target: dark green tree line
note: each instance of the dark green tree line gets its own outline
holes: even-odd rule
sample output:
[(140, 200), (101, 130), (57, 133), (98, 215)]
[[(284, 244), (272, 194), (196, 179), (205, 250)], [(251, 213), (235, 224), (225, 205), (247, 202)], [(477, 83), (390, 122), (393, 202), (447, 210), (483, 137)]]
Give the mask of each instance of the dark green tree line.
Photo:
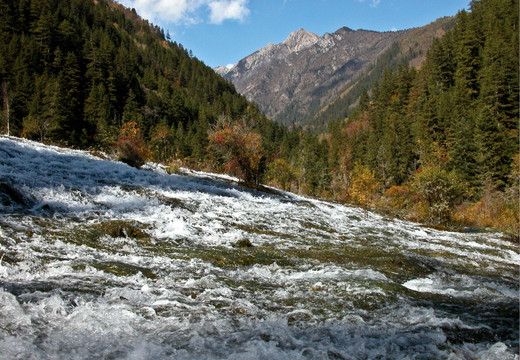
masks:
[[(162, 143), (163, 151), (199, 161), (206, 157), (208, 127), (222, 114), (236, 119), (250, 114), (251, 105), (235, 91), (234, 87), (193, 56), (179, 44), (167, 40), (162, 30), (139, 18), (135, 12), (109, 0), (91, 1), (30, 0), (16, 1), (7, 0), (0, 3), (0, 77), (7, 96), (2, 96), (2, 130), (6, 133), (8, 112), (11, 134), (76, 146), (109, 148), (116, 142), (122, 125), (132, 121), (138, 124), (146, 141), (151, 142), (160, 123), (162, 133), (168, 128), (168, 143)], [(264, 128), (277, 127), (256, 110), (254, 117)]]

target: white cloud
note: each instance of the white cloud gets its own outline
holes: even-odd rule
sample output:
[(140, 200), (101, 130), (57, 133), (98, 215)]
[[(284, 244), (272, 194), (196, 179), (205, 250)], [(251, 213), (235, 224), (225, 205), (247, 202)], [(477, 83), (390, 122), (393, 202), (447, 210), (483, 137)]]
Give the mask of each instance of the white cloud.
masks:
[(139, 15), (153, 22), (161, 21), (170, 22), (177, 24), (193, 24), (201, 22), (205, 10), (209, 9), (209, 22), (219, 24), (227, 20), (237, 20), (242, 21), (249, 15), (250, 11), (247, 5), (248, 0), (118, 0), (124, 5), (130, 8), (135, 8)]
[(210, 10), (210, 21), (215, 24), (219, 24), (226, 20), (237, 20), (242, 21), (249, 15), (250, 11), (247, 6), (247, 0), (213, 0), (208, 3)]
[[(378, 6), (381, 0), (370, 0), (370, 6), (375, 8), (376, 7)], [(361, 2), (365, 2), (365, 0), (357, 0)]]
[(153, 21), (160, 20), (168, 21), (176, 23), (191, 23), (195, 21), (192, 13), (194, 9), (193, 6), (195, 4), (190, 4), (189, 0), (122, 0), (121, 2), (128, 7), (135, 8), (139, 15), (146, 19)]

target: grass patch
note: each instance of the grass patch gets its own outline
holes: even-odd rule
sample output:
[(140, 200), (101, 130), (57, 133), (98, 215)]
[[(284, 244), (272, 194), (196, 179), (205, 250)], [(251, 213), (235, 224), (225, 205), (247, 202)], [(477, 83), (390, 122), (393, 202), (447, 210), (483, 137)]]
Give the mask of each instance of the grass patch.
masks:
[(93, 267), (106, 273), (109, 273), (119, 277), (120, 276), (132, 276), (141, 273), (146, 277), (150, 279), (155, 279), (156, 277), (155, 273), (150, 269), (135, 265), (126, 263), (118, 262), (110, 261), (112, 262), (94, 262), (89, 265)]
[(104, 239), (108, 237), (115, 239), (129, 239), (135, 241), (140, 247), (153, 247), (155, 243), (150, 235), (146, 231), (149, 226), (130, 220), (112, 220), (91, 224), (85, 224), (80, 222), (66, 227), (59, 233), (54, 234), (64, 241), (78, 245), (83, 245), (97, 249), (101, 249), (112, 252), (118, 251), (116, 244), (108, 242)]

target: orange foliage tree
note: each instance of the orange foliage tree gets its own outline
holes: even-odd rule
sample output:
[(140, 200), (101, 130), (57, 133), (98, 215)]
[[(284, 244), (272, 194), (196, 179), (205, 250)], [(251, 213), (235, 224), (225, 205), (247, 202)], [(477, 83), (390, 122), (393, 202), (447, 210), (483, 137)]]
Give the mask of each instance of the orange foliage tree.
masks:
[(247, 183), (257, 185), (259, 184), (261, 169), (261, 161), (263, 157), (263, 150), (260, 133), (255, 132), (243, 121), (239, 121), (233, 124), (228, 118), (220, 118), (215, 127), (210, 131), (209, 138), (209, 152), (223, 160), (226, 171), (233, 175), (238, 177)]
[(115, 147), (118, 160), (124, 162), (129, 165), (138, 168), (144, 164), (150, 155), (150, 152), (145, 142), (141, 131), (138, 125), (135, 121), (129, 121), (131, 122), (124, 123), (120, 131), (119, 137)]

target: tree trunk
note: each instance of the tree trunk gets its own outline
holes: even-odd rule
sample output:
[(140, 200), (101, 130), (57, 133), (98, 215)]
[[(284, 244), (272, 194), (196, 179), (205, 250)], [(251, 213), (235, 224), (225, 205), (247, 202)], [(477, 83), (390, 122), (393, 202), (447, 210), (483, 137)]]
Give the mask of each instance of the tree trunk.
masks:
[(2, 92), (4, 107), (6, 126), (6, 133), (9, 137), (10, 133), (9, 125), (10, 121), (9, 116), (10, 111), (9, 107), (10, 103), (8, 93), (8, 85), (7, 81), (4, 80), (2, 83)]

